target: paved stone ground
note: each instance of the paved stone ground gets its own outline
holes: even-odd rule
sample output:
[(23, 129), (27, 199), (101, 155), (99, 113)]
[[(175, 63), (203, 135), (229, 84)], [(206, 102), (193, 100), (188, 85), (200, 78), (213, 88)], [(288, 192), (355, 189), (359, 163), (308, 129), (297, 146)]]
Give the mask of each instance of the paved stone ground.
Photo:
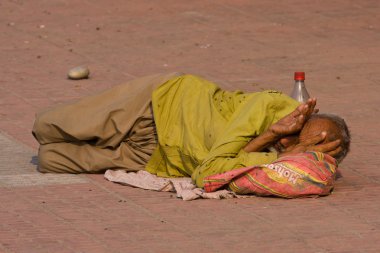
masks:
[[(380, 62), (380, 3), (376, 0), (349, 1), (345, 0), (319, 1), (284, 0), (280, 1), (258, 1), (240, 0), (232, 1), (116, 0), (112, 1), (68, 0), (2, 0), (0, 4), (0, 209), (0, 252), (199, 252), (380, 252), (380, 218), (379, 126)], [(143, 75), (171, 71), (179, 71), (202, 75), (228, 89), (240, 89), (255, 91), (270, 88), (290, 92), (293, 82), (292, 77), (293, 71), (307, 71), (307, 88), (312, 95), (318, 97), (321, 111), (340, 114), (348, 121), (352, 132), (352, 151), (341, 167), (343, 176), (332, 195), (324, 198), (287, 200), (272, 198), (254, 198), (222, 201), (202, 200), (183, 202), (169, 193), (151, 192), (122, 186), (105, 181), (101, 175), (41, 175), (35, 171), (37, 144), (30, 134), (35, 112), (51, 105), (68, 101)], [(67, 70), (78, 65), (88, 65), (92, 72), (89, 80), (71, 81), (66, 79)]]

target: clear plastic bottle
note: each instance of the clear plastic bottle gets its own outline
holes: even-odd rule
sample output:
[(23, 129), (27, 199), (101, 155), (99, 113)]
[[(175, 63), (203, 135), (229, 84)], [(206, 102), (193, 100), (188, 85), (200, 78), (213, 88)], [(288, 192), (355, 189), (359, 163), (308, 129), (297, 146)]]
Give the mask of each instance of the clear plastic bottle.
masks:
[(295, 72), (294, 74), (294, 78), (295, 82), (293, 90), (291, 94), (291, 97), (298, 101), (302, 103), (306, 102), (310, 97), (310, 96), (305, 86), (305, 81), (304, 83), (305, 77), (305, 72)]

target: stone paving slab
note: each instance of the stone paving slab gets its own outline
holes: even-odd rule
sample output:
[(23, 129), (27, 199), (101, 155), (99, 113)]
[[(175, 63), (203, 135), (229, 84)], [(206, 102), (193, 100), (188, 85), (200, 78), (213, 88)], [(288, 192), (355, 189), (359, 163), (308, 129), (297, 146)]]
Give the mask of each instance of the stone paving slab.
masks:
[(83, 183), (89, 181), (82, 175), (68, 175), (46, 174), (39, 173), (36, 169), (37, 162), (36, 151), (24, 145), (22, 145), (0, 133), (0, 144), (2, 148), (0, 155), (0, 187), (18, 187), (27, 186), (50, 185), (62, 184)]
[[(0, 4), (0, 252), (92, 252), (251, 252), (376, 253), (380, 251), (380, 216), (378, 211), (380, 204), (380, 152), (379, 145), (380, 113), (379, 109), (380, 79), (380, 3), (376, 0), (349, 1), (345, 0), (317, 1), (286, 0), (280, 1), (223, 0), (217, 1), (201, 0), (191, 1), (165, 0), (160, 1), (138, 0), (93, 1), (89, 0), (26, 1), (22, 0), (3, 0)], [(292, 76), (294, 71), (306, 71), (306, 84), (310, 93), (318, 98), (318, 105), (321, 111), (339, 114), (345, 118), (352, 132), (352, 150), (340, 167), (343, 177), (337, 183), (333, 194), (327, 197), (290, 200), (274, 198), (254, 198), (217, 201), (213, 200), (181, 201), (172, 194), (146, 191), (107, 182), (102, 175), (69, 175), (39, 174), (36, 170), (36, 155), (38, 146), (31, 133), (35, 113), (47, 107), (66, 102), (144, 75), (173, 71), (197, 74), (216, 82), (226, 89), (256, 91), (273, 88), (289, 94), (293, 83)], [(67, 70), (78, 65), (89, 65), (91, 72), (90, 79), (78, 81), (66, 79)]]

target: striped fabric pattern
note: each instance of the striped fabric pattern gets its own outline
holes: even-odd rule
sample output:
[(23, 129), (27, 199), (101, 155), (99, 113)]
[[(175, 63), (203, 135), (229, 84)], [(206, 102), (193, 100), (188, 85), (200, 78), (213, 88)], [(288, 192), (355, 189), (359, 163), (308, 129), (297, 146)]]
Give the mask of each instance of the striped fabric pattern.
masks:
[(220, 174), (209, 176), (204, 179), (204, 188), (206, 192), (212, 192), (224, 187), (226, 187), (238, 194), (253, 194), (261, 196), (276, 196), (286, 198), (292, 198), (316, 195), (320, 196), (329, 195), (333, 189), (334, 184), (337, 172), (337, 163), (335, 159), (329, 155), (318, 152), (307, 152), (298, 154), (281, 157), (271, 164), (241, 168)]

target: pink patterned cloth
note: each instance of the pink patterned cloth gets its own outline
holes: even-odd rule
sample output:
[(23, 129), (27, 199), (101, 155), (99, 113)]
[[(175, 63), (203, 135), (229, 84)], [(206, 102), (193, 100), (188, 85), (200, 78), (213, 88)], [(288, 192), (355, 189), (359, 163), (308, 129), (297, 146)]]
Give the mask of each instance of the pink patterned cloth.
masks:
[(261, 196), (275, 196), (287, 198), (292, 198), (316, 195), (321, 196), (330, 194), (333, 188), (337, 172), (337, 163), (335, 159), (329, 155), (318, 152), (306, 152), (282, 157), (270, 164), (241, 168), (230, 171), (220, 174), (209, 176), (204, 179), (204, 188), (206, 192), (212, 192), (222, 188), (226, 187), (238, 194), (253, 194)]

